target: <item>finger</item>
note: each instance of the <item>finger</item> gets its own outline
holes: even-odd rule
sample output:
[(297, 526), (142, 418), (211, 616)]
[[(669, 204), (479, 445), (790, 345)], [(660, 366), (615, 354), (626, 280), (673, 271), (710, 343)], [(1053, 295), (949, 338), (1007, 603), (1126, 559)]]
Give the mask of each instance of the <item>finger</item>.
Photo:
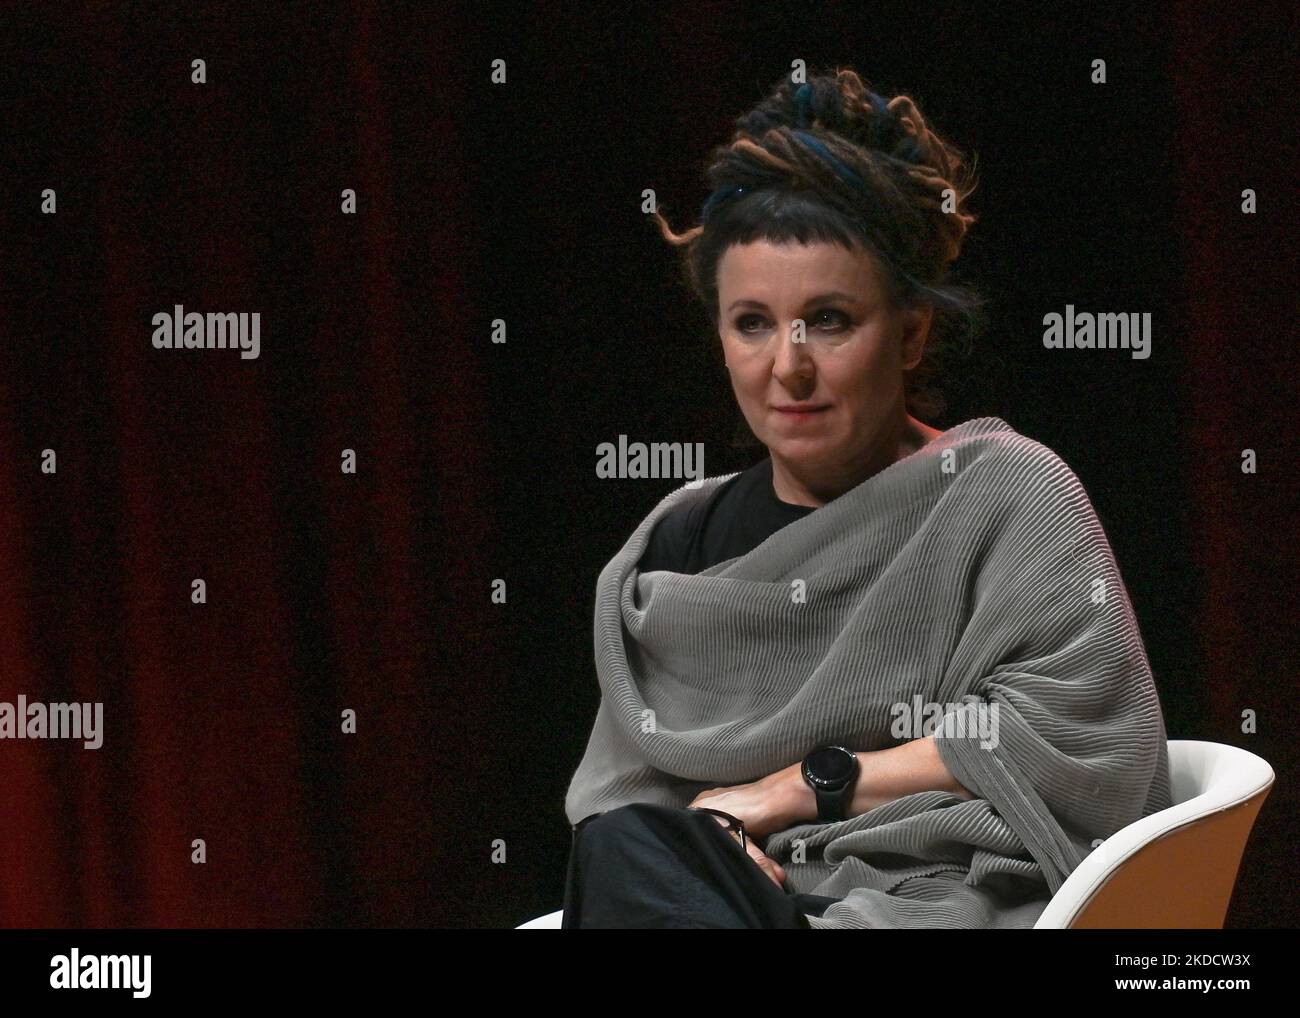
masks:
[(783, 885), (785, 876), (783, 868), (754, 845), (750, 845), (749, 854), (766, 874), (779, 886)]

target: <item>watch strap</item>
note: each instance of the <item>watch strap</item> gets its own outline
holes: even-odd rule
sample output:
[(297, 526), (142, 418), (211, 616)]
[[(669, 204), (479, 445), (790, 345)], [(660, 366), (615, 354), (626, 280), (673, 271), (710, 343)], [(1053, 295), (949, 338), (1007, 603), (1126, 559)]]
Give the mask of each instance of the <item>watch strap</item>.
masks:
[(814, 788), (817, 804), (819, 821), (825, 823), (842, 821), (846, 819), (846, 813), (847, 801), (852, 793), (855, 782), (850, 781), (841, 789), (834, 791), (818, 788)]

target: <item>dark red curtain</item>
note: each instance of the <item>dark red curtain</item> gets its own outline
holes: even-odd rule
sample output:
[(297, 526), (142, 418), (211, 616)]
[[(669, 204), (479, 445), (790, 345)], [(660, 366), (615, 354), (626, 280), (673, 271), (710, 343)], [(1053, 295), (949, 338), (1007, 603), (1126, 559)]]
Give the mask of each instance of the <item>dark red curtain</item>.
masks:
[[(471, 78), (459, 69), (437, 90), (421, 84), (431, 68), (454, 69), (455, 32), (409, 32), (367, 4), (316, 19), (307, 8), (117, 9), (91, 4), (54, 20), (43, 6), (19, 16), (7, 92), (20, 162), (7, 190), (3, 450), (0, 700), (103, 701), (105, 742), (97, 751), (58, 741), (0, 743), (5, 778), (0, 806), (0, 921), (10, 925), (416, 925), (445, 918), (440, 876), (459, 864), (451, 816), (474, 820), (462, 774), (473, 757), (495, 642), (479, 551), (490, 539), (482, 507), (500, 500), (487, 455), (481, 371), (468, 335), (466, 168), (461, 93)], [(197, 311), (260, 311), (263, 323), (257, 360), (222, 351), (156, 351), (149, 343), (151, 314), (180, 304)], [(40, 189), (56, 189), (57, 215), (35, 215)], [(341, 215), (342, 189), (356, 190), (361, 215)], [(191, 82), (191, 59), (206, 59), (208, 83)], [(57, 473), (39, 472), (43, 449), (56, 451)], [(193, 579), (206, 581), (207, 604), (190, 602)], [(356, 450), (356, 475), (341, 472), (343, 449)], [(342, 733), (342, 711), (356, 711), (357, 735)], [(205, 840), (207, 863), (191, 862), (193, 839)]]
[[(559, 906), (567, 837), (562, 798), (595, 714), (590, 598), (598, 570), (669, 485), (596, 481), (593, 450), (622, 431), (718, 443), (710, 474), (743, 466), (725, 447), (733, 417), (672, 259), (639, 214), (640, 190), (653, 185), (679, 226), (699, 207), (703, 156), (793, 60), (854, 66), (883, 87), (911, 92), (985, 167), (980, 223), (967, 260), (996, 307), (994, 331), (971, 365), (949, 380), (949, 420), (994, 413), (1061, 452), (1092, 494), (1128, 581), (1166, 707), (1170, 736), (1240, 744), (1270, 759), (1280, 778), (1251, 842), (1230, 921), (1236, 926), (1294, 923), (1295, 903), (1275, 896), (1292, 841), (1295, 476), (1289, 466), (1295, 370), (1292, 262), (1295, 24), (1197, 4), (1041, 17), (853, 5), (669, 4), (637, 11), (361, 4), (25, 7), (5, 12), (0, 401), (0, 701), (103, 702), (105, 744), (0, 740), (0, 924), (8, 926), (505, 926)], [(1158, 324), (1150, 363), (1046, 358), (1038, 340), (1044, 311), (1109, 300), (1111, 310), (1153, 310)], [(153, 349), (151, 315), (178, 305), (205, 312), (261, 312), (261, 354)], [(1096, 57), (1108, 60), (1108, 85), (1087, 83)], [(1259, 213), (1240, 213), (1242, 189), (1258, 192)], [(1241, 473), (1242, 449), (1257, 450), (1259, 473)], [(358, 214), (341, 214), (342, 190), (356, 190)], [(57, 192), (57, 214), (41, 214), (42, 189)], [(1256, 711), (1259, 734), (1241, 732), (1241, 711)], [(507, 84), (491, 83), (492, 60), (506, 60)], [(356, 450), (357, 473), (340, 471), (343, 449)], [(206, 60), (207, 83), (191, 82), (192, 60)]]

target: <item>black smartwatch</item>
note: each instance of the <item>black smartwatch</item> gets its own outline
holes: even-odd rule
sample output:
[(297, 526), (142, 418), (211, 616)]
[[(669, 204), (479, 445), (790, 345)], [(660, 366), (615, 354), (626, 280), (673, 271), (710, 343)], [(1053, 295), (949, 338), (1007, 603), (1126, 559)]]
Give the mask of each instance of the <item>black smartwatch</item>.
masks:
[(860, 764), (857, 755), (845, 747), (833, 745), (816, 748), (804, 758), (801, 769), (804, 780), (814, 791), (817, 803), (819, 821), (824, 823), (846, 820), (846, 809), (851, 803), (860, 770)]

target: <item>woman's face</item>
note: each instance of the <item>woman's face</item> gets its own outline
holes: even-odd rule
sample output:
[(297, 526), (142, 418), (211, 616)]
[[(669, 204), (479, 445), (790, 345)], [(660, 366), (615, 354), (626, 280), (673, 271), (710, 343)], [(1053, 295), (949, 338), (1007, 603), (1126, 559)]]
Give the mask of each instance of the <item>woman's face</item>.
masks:
[[(852, 253), (835, 244), (781, 244), (759, 241), (726, 249), (718, 264), (719, 332), (735, 395), (749, 426), (778, 462), (804, 478), (841, 476), (873, 461), (885, 440), (906, 424), (903, 372), (920, 361), (930, 321), (929, 310), (894, 310), (889, 307), (884, 277), (873, 256), (861, 248)], [(794, 322), (804, 321), (804, 342), (792, 342)], [(797, 405), (809, 408), (805, 413), (782, 409)]]

